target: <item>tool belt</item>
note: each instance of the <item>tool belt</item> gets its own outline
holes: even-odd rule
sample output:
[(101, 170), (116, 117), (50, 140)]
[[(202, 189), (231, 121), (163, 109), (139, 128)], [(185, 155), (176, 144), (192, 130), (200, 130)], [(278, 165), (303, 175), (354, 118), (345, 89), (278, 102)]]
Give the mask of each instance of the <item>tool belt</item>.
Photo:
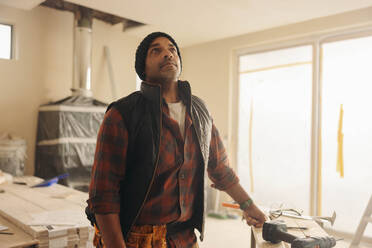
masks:
[[(133, 226), (128, 234), (128, 238), (126, 242), (126, 247), (131, 248), (167, 248), (167, 236), (172, 235), (187, 229), (194, 228), (189, 222), (184, 222), (180, 223), (172, 223), (164, 225), (147, 225)], [(95, 233), (93, 241), (93, 245), (98, 248), (105, 248), (102, 236), (99, 229), (94, 215), (87, 206), (85, 210), (88, 219), (95, 228)]]
[[(174, 223), (176, 224), (160, 225), (149, 225), (133, 226), (131, 230), (128, 235), (128, 239), (126, 243), (126, 248), (167, 248), (167, 235), (171, 235), (179, 232), (183, 230), (188, 226), (183, 223)], [(102, 236), (96, 224), (94, 225), (95, 231), (93, 242), (94, 246), (98, 248), (105, 248)]]
[[(166, 225), (155, 226), (149, 225), (143, 226), (133, 226), (128, 236), (128, 240), (126, 242), (126, 247), (129, 248), (167, 248), (167, 243), (166, 236), (167, 230)], [(95, 224), (95, 233), (93, 241), (93, 245), (98, 248), (105, 248), (105, 247), (100, 231)]]
[(133, 226), (128, 234), (128, 238), (125, 245), (129, 248), (167, 248), (167, 229), (166, 225), (145, 225), (141, 226)]

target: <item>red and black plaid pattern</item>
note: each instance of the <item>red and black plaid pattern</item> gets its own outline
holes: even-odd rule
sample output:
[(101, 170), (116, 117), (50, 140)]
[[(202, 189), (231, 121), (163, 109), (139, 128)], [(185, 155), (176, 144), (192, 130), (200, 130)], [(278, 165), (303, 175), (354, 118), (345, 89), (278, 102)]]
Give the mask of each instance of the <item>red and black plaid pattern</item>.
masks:
[(128, 146), (128, 134), (125, 125), (119, 112), (112, 107), (106, 114), (100, 128), (97, 139), (95, 156), (92, 170), (90, 187), (89, 188), (89, 195), (88, 204), (92, 211), (92, 212), (100, 214), (115, 213), (120, 213), (120, 197), (119, 193), (120, 185), (120, 180), (125, 176), (126, 158), (126, 154)]
[[(197, 198), (197, 186), (203, 182), (202, 173), (202, 157), (190, 115), (186, 112), (185, 125), (185, 134), (183, 139), (177, 122), (169, 117), (169, 110), (166, 104), (163, 104), (163, 116), (162, 135), (160, 145), (160, 157), (155, 179), (148, 198), (138, 219), (136, 225), (159, 225), (174, 222), (184, 222), (192, 217), (194, 202)], [(98, 135), (96, 152), (90, 188), (90, 197), (88, 202), (95, 213), (119, 213), (119, 181), (124, 177), (126, 153), (128, 144), (128, 133), (121, 116), (117, 110), (111, 108), (106, 114)], [(238, 178), (229, 166), (225, 150), (216, 127), (213, 125), (208, 168), (208, 174), (217, 189), (224, 190), (238, 182)], [(185, 232), (172, 236), (169, 245), (173, 247), (192, 247), (196, 240), (196, 236), (185, 230)]]

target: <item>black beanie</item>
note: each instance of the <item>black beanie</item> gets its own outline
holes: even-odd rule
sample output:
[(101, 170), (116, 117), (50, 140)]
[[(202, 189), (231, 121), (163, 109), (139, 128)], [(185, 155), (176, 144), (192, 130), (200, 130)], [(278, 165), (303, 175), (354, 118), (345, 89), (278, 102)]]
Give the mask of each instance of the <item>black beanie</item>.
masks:
[(171, 41), (175, 47), (176, 47), (178, 56), (180, 60), (181, 69), (182, 71), (182, 62), (180, 52), (177, 44), (173, 38), (169, 35), (165, 33), (161, 32), (153, 32), (145, 37), (142, 41), (137, 48), (136, 52), (135, 63), (135, 69), (140, 79), (145, 80), (146, 77), (145, 72), (145, 65), (147, 54), (149, 47), (153, 41), (154, 40), (159, 37), (164, 37)]

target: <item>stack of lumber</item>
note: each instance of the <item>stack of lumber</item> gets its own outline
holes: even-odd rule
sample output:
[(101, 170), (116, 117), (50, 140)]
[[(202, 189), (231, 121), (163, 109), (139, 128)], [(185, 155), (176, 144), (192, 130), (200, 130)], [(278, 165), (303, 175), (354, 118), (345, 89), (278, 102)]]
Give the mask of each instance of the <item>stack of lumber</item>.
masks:
[(35, 185), (43, 180), (35, 177), (21, 177), (19, 178), (14, 178), (14, 182), (21, 182), (26, 184), (24, 185), (9, 183), (0, 185), (0, 188), (5, 191), (0, 194), (0, 216), (19, 228), (39, 241), (39, 247), (93, 247), (92, 242), (94, 231), (85, 215), (86, 200), (89, 196), (85, 193), (57, 184), (47, 187), (43, 187), (31, 188), (30, 186)]

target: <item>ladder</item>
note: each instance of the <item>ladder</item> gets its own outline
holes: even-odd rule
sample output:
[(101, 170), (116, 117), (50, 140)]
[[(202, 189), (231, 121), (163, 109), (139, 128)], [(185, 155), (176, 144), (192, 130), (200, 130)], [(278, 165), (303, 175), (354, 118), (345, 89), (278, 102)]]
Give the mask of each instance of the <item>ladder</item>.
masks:
[(361, 240), (364, 232), (368, 223), (372, 223), (372, 194), (365, 210), (358, 227), (352, 241), (350, 245), (350, 248), (354, 248), (358, 247)]

